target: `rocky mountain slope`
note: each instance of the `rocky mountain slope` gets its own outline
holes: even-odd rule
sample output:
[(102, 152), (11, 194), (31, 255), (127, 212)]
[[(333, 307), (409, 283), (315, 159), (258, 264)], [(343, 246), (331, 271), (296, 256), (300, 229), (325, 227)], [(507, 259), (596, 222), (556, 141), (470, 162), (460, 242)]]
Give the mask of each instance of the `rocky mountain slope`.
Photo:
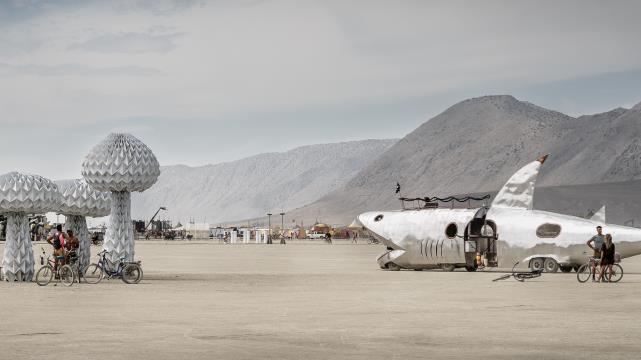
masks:
[[(402, 139), (361, 171), (342, 187), (311, 204), (291, 213), (292, 218), (313, 220), (320, 217), (324, 222), (347, 223), (357, 214), (366, 210), (398, 208), (399, 204), (394, 190), (397, 180), (402, 186), (402, 196), (413, 196), (461, 194), (473, 192), (490, 192), (498, 190), (513, 172), (542, 154), (551, 154), (542, 171), (537, 186), (547, 186), (612, 183), (641, 179), (641, 104), (629, 109), (620, 108), (604, 113), (575, 118), (506, 96), (488, 96), (466, 100), (453, 106), (425, 123)], [(548, 208), (554, 208), (554, 203), (548, 203)], [(600, 196), (608, 195), (602, 191)]]
[(214, 224), (224, 221), (261, 216), (270, 211), (277, 213), (282, 209), (286, 211), (312, 202), (332, 191), (343, 186), (359, 171), (394, 144), (397, 140), (366, 140), (342, 143), (305, 146), (282, 153), (267, 153), (231, 162), (200, 167), (174, 166), (162, 167), (158, 182), (150, 189), (142, 193), (132, 193), (132, 217), (148, 220), (160, 206), (166, 206), (169, 210), (161, 216), (171, 219), (180, 219), (184, 222), (192, 218), (197, 222), (205, 221)]

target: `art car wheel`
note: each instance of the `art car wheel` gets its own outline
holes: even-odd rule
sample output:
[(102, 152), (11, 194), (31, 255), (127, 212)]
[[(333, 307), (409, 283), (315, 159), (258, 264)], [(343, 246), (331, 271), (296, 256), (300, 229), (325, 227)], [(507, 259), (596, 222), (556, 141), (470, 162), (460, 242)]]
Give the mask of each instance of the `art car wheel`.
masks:
[(474, 272), (478, 269), (474, 266), (469, 266), (469, 265), (465, 267), (466, 271), (470, 272)]
[(545, 272), (550, 273), (554, 273), (558, 271), (559, 270), (559, 266), (555, 259), (551, 258), (546, 258), (544, 262), (544, 266)]
[(401, 267), (396, 264), (391, 262), (387, 264), (387, 269), (391, 271), (399, 271)]
[(572, 271), (572, 267), (570, 266), (560, 266), (559, 269), (564, 273), (570, 273)]
[(531, 260), (530, 261), (530, 266), (529, 266), (531, 271), (539, 271), (544, 269), (544, 258), (535, 258)]
[(442, 270), (447, 272), (451, 272), (455, 270), (455, 265), (451, 264), (444, 264), (440, 266)]

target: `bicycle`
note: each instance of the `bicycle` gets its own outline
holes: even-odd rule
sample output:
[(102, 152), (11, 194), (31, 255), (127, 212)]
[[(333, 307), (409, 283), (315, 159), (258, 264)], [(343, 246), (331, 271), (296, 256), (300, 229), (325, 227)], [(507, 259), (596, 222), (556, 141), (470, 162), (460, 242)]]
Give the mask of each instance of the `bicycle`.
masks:
[(62, 282), (65, 286), (69, 286), (73, 285), (74, 279), (73, 269), (68, 265), (59, 265), (54, 272), (55, 264), (55, 260), (51, 260), (51, 255), (48, 255), (46, 265), (44, 260), (46, 253), (43, 247), (42, 252), (40, 259), (41, 265), (45, 265), (40, 268), (36, 274), (36, 283), (40, 286), (46, 286), (52, 281), (55, 273), (58, 282)]
[(84, 278), (84, 271), (81, 271), (79, 262), (79, 258), (77, 254), (75, 253), (74, 253), (69, 256), (69, 263), (68, 265), (72, 268), (74, 276), (74, 281), (77, 281), (79, 285), (80, 283), (80, 277)]
[(491, 280), (494, 282), (504, 280), (512, 277), (516, 280), (522, 282), (526, 280), (542, 276), (543, 269), (535, 270), (524, 272), (516, 272), (515, 269), (519, 262), (518, 260), (513, 266), (511, 273), (503, 275), (498, 278)]
[(97, 254), (99, 258), (98, 263), (93, 263), (87, 266), (84, 272), (84, 277), (86, 282), (92, 284), (97, 284), (105, 277), (109, 279), (114, 278), (121, 278), (126, 284), (135, 284), (139, 283), (143, 276), (143, 273), (140, 261), (130, 262), (125, 261), (124, 257), (122, 258), (115, 264), (109, 261), (106, 257), (107, 251), (104, 250)]
[[(577, 271), (577, 279), (580, 283), (584, 283), (588, 281), (591, 277), (595, 277), (601, 260), (593, 257), (588, 257), (588, 263), (581, 265)], [(617, 263), (612, 265), (612, 269), (609, 278), (610, 278), (609, 282), (617, 282), (621, 280), (623, 276), (623, 270), (621, 266)], [(607, 272), (608, 271), (604, 272), (604, 278)]]

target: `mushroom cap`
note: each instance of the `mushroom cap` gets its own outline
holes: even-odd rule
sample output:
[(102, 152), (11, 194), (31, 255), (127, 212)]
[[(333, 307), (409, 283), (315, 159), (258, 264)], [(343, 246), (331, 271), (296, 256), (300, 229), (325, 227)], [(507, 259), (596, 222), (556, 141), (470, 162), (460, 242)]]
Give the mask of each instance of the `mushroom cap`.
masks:
[(39, 213), (53, 211), (57, 211), (61, 203), (61, 196), (55, 183), (50, 180), (38, 175), (26, 174), (15, 172), (11, 172), (6, 174), (0, 175), (0, 212), (5, 213)]
[(94, 189), (85, 181), (81, 179), (66, 180), (56, 181), (60, 193), (62, 197), (62, 204), (60, 207), (60, 213), (67, 215), (74, 215), (94, 217), (100, 217), (109, 215), (111, 211), (111, 194), (107, 192), (101, 192)]
[(104, 140), (95, 146), (86, 157), (82, 165), (82, 175), (90, 186), (99, 191), (127, 191), (131, 192), (136, 191), (142, 192), (150, 187), (156, 182), (160, 172), (159, 163), (150, 149), (138, 139), (130, 134), (112, 133)]

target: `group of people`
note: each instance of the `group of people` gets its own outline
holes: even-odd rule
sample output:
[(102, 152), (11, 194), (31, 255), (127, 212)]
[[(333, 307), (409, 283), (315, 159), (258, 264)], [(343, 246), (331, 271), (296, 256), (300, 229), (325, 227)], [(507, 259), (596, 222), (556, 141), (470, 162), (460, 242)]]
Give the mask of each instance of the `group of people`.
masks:
[(596, 226), (597, 234), (592, 237), (586, 244), (593, 250), (593, 255), (595, 260), (600, 260), (600, 270), (598, 279), (595, 277), (596, 269), (596, 262), (592, 262), (592, 279), (594, 282), (605, 281), (604, 276), (607, 270), (608, 277), (607, 281), (610, 282), (612, 275), (612, 267), (615, 262), (615, 246), (612, 240), (611, 234), (607, 234), (603, 235), (601, 226)]
[(47, 242), (52, 245), (54, 249), (53, 253), (55, 262), (54, 269), (57, 270), (58, 266), (62, 266), (69, 262), (71, 258), (77, 256), (77, 251), (79, 247), (79, 240), (74, 235), (73, 230), (67, 230), (66, 234), (63, 230), (62, 225), (57, 225), (56, 229), (52, 234), (47, 237)]

